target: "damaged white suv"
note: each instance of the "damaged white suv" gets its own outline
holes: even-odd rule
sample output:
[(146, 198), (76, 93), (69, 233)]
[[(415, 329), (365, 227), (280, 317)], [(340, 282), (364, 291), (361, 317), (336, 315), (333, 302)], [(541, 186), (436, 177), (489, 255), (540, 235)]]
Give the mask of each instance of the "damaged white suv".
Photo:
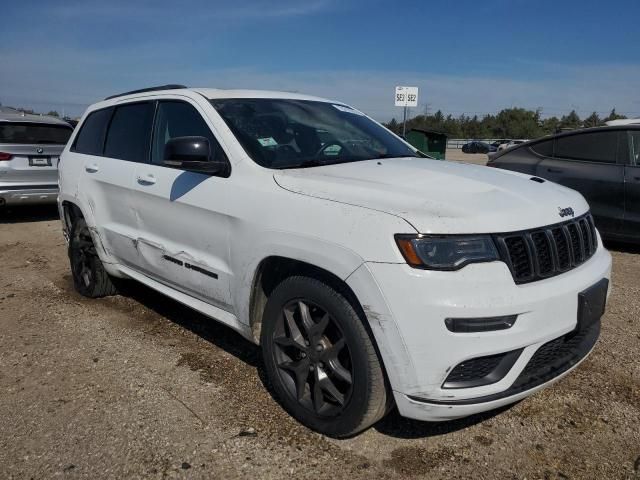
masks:
[(80, 294), (93, 297), (115, 293), (112, 277), (135, 279), (227, 325), (262, 347), (265, 368), (277, 399), (296, 419), (318, 431), (337, 438), (352, 435), (375, 423), (395, 404), (402, 416), (431, 421), (449, 420), (516, 402), (565, 375), (586, 357), (597, 341), (609, 287), (611, 257), (603, 247), (584, 199), (576, 192), (541, 179), (508, 171), (432, 160), (359, 111), (345, 104), (292, 93), (164, 87), (119, 94), (89, 108), (61, 156), (59, 204), (75, 285)]

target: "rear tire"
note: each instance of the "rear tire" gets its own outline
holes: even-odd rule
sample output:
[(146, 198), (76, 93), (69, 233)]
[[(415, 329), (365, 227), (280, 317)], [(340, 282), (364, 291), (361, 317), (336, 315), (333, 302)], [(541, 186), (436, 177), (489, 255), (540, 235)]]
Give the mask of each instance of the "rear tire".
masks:
[(98, 255), (89, 229), (84, 218), (76, 218), (72, 225), (68, 249), (68, 253), (70, 261), (75, 290), (85, 297), (93, 298), (97, 298), (116, 294), (116, 289), (109, 275), (106, 271)]
[(286, 279), (275, 288), (268, 299), (262, 322), (261, 343), (267, 373), (279, 402), (292, 416), (308, 427), (325, 435), (338, 438), (351, 436), (367, 428), (379, 420), (387, 413), (390, 401), (385, 375), (372, 340), (359, 315), (347, 298), (326, 283), (311, 277), (295, 276)]

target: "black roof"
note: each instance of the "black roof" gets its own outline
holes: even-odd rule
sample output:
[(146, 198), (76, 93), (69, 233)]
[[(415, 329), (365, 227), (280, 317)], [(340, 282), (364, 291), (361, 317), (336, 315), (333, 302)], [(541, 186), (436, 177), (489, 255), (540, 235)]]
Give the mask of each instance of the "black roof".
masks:
[(106, 97), (105, 100), (107, 100), (123, 96), (132, 94), (149, 92), (163, 90), (181, 89), (188, 88), (184, 85), (176, 84), (169, 84), (165, 85), (158, 86), (145, 88), (126, 92)]

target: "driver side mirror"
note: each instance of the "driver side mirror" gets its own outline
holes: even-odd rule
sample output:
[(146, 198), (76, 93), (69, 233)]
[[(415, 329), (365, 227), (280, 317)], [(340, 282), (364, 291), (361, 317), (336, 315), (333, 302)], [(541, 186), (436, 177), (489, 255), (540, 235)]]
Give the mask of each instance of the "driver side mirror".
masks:
[(229, 165), (227, 161), (219, 161), (211, 159), (211, 150), (209, 141), (206, 137), (196, 136), (184, 136), (171, 139), (165, 144), (163, 165), (167, 167), (212, 175), (224, 175), (228, 173)]

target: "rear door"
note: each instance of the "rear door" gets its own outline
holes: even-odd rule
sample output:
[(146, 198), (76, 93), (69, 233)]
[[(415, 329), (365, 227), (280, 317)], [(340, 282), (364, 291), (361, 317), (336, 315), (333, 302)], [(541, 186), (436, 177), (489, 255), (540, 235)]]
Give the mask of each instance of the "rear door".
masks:
[(233, 221), (229, 213), (232, 209), (232, 186), (229, 178), (198, 173), (163, 166), (165, 144), (172, 138), (190, 136), (206, 137), (209, 141), (212, 159), (228, 161), (203, 112), (197, 104), (181, 100), (160, 100), (158, 103), (151, 152), (151, 164), (137, 164), (132, 203), (137, 213), (139, 234), (137, 240), (140, 269), (158, 280), (190, 295), (233, 313), (230, 289), (231, 272), (229, 258), (229, 234)]
[[(536, 175), (576, 190), (582, 194), (589, 204), (597, 227), (603, 233), (609, 235), (617, 235), (621, 234), (624, 218), (624, 158), (618, 159), (618, 148), (623, 131), (608, 130), (599, 132), (588, 132), (556, 137), (553, 158), (545, 158), (538, 164)], [(557, 205), (561, 208), (570, 207), (572, 205)]]
[(151, 130), (155, 106), (155, 102), (138, 102), (124, 104), (111, 108), (94, 112), (85, 121), (73, 148), (77, 152), (83, 153), (80, 192), (86, 197), (82, 203), (90, 206), (102, 241), (106, 249), (120, 262), (130, 265), (136, 265), (138, 258), (136, 253), (137, 221), (132, 194), (136, 165), (140, 162), (148, 162)]
[(625, 202), (626, 208), (624, 222), (624, 235), (635, 239), (640, 240), (640, 130), (632, 130), (628, 132), (628, 145), (630, 156), (630, 162), (625, 168)]

